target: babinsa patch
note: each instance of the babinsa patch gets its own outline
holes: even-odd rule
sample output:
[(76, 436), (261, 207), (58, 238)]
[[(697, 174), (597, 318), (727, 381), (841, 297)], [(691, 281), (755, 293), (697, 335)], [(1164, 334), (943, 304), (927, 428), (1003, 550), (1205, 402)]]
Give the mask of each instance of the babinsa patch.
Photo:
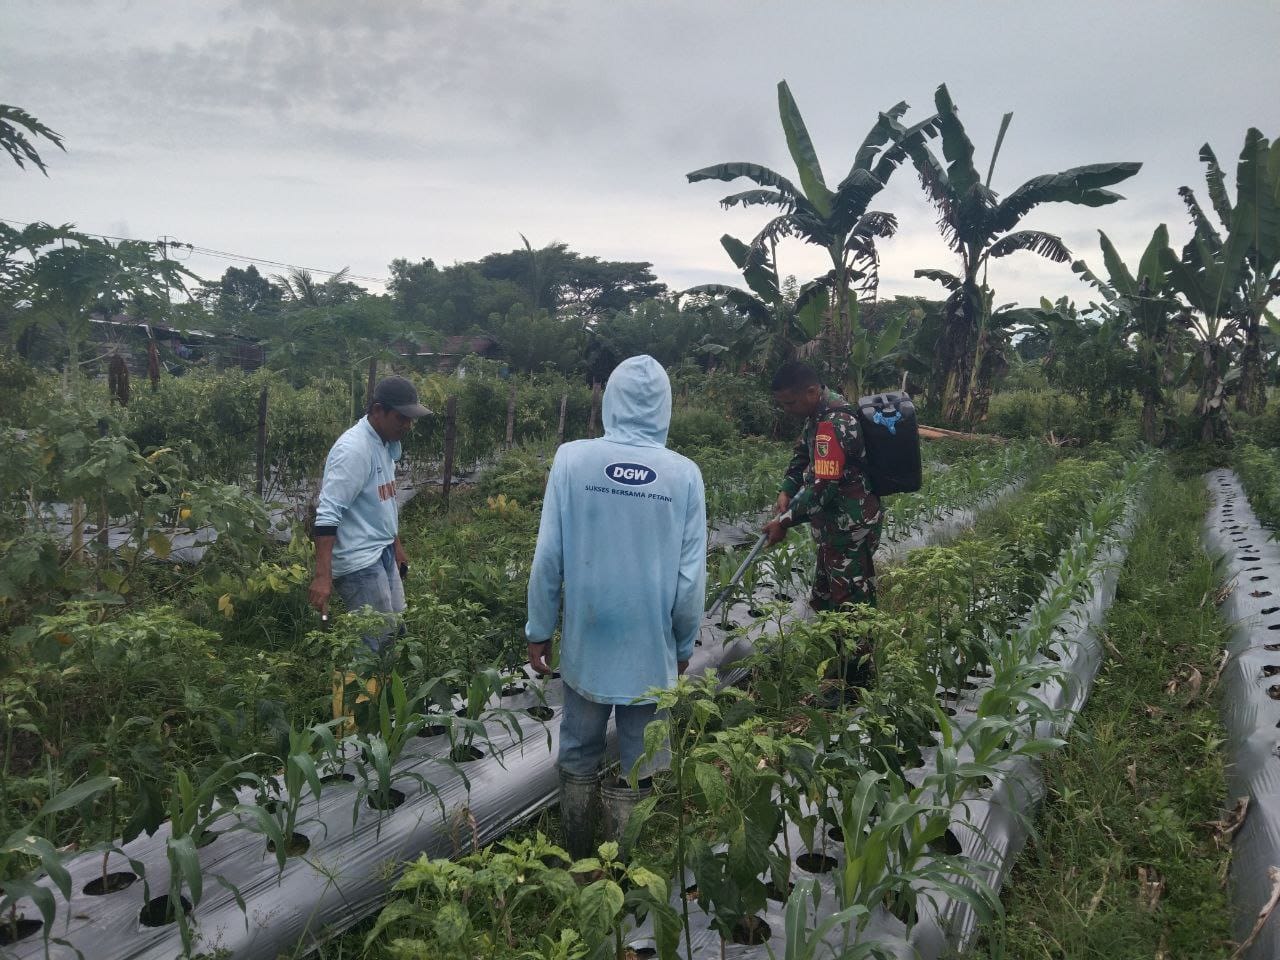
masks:
[(607, 465), (604, 469), (605, 477), (614, 482), (632, 486), (645, 485), (654, 481), (657, 476), (656, 471), (646, 465), (627, 462), (617, 462)]
[(818, 424), (814, 442), (814, 474), (818, 480), (829, 480), (838, 479), (843, 472), (845, 461), (844, 450), (835, 434), (834, 426), (829, 421)]

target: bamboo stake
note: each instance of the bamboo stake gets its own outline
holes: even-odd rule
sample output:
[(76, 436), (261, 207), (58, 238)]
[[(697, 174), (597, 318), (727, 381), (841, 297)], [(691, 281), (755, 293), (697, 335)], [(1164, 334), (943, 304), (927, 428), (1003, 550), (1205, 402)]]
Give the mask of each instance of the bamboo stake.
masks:
[(510, 449), (513, 445), (517, 392), (516, 384), (513, 379), (510, 385), (509, 391), (505, 438), (505, 446)]
[(449, 396), (446, 403), (444, 429), (444, 455), (442, 485), (441, 491), (442, 497), (442, 509), (447, 511), (450, 491), (452, 484), (456, 438), (456, 418), (457, 396)]
[(940, 428), (919, 425), (917, 429), (920, 437), (924, 439), (950, 439), (966, 441), (978, 441), (1002, 444), (1009, 442), (1004, 438), (994, 435), (986, 435), (967, 433)]

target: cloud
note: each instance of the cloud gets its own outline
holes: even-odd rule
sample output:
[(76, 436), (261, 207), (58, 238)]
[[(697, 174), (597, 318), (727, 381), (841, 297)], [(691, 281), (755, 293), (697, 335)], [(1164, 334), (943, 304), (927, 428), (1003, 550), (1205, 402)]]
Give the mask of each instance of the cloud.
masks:
[[(1228, 163), (1248, 126), (1276, 122), (1271, 92), (1280, 87), (1280, 64), (1271, 48), (1280, 32), (1280, 5), (1260, 0), (1211, 5), (1196, 0), (1111, 2), (858, 5), (822, 0), (780, 7), (736, 2), (489, 0), (224, 0), (199, 4), (126, 3), (12, 5), (0, 43), (0, 78), (6, 94), (66, 135), (69, 153), (52, 157), (49, 181), (6, 179), (5, 217), (76, 221), (101, 233), (124, 221), (144, 235), (179, 234), (208, 246), (379, 276), (394, 256), (429, 256), (446, 263), (516, 246), (520, 230), (536, 239), (562, 238), (584, 252), (651, 263), (674, 286), (733, 279), (718, 239), (724, 231), (749, 238), (764, 220), (761, 211), (721, 211), (725, 184), (687, 185), (684, 173), (715, 162), (748, 159), (792, 171), (776, 110), (776, 81), (789, 79), (830, 180), (840, 179), (877, 111), (906, 98), (916, 119), (928, 114), (938, 82), (948, 81), (984, 169), (1003, 112), (1015, 112), (992, 183), (1005, 193), (1027, 177), (1099, 160), (1142, 159), (1142, 174), (1121, 186), (1126, 202), (1092, 211), (1054, 205), (1033, 212), (1026, 224), (1060, 233), (1076, 255), (1096, 260), (1099, 227), (1135, 259), (1157, 222), (1168, 222), (1176, 244), (1187, 230), (1176, 187), (1204, 180), (1195, 152), (1208, 139)], [(883, 247), (882, 294), (937, 291), (911, 274), (919, 266), (955, 267), (911, 170), (900, 170), (876, 205), (898, 213), (903, 229)], [(1021, 253), (991, 268), (1000, 298), (1089, 294), (1067, 268)], [(783, 270), (807, 277), (825, 269), (822, 252), (788, 241), (782, 249)]]

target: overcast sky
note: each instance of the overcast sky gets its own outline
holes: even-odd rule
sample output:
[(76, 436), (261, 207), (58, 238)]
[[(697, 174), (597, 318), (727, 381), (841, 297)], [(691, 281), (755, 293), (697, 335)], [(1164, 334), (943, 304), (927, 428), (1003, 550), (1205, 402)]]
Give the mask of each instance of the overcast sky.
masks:
[[(0, 218), (74, 223), (90, 232), (149, 239), (164, 235), (223, 251), (382, 279), (392, 258), (431, 258), (442, 265), (516, 247), (523, 232), (536, 247), (555, 240), (608, 259), (647, 260), (672, 287), (737, 279), (717, 240), (723, 232), (749, 239), (766, 218), (761, 209), (725, 212), (717, 204), (728, 184), (687, 184), (684, 173), (719, 161), (752, 160), (794, 175), (776, 113), (776, 83), (786, 78), (801, 108), (831, 184), (841, 180), (876, 113), (905, 98), (911, 120), (929, 115), (936, 85), (946, 82), (985, 167), (1002, 113), (1015, 113), (992, 184), (1003, 195), (1029, 177), (1095, 161), (1142, 161), (1141, 174), (1116, 188), (1128, 199), (1105, 209), (1041, 206), (1024, 223), (1062, 234), (1074, 254), (1098, 263), (1097, 228), (1135, 259), (1158, 222), (1168, 222), (1176, 245), (1189, 233), (1177, 187), (1204, 183), (1197, 149), (1208, 139), (1231, 174), (1248, 126), (1280, 137), (1280, 2), (1273, 0), (1150, 2), (850, 2), (434, 0), (203, 0), (199, 3), (54, 0), (5, 0), (0, 7), (0, 101), (23, 107), (65, 136), (66, 154), (42, 145), (50, 177), (0, 163)], [(873, 206), (899, 215), (901, 233), (882, 245), (882, 297), (939, 290), (911, 274), (916, 267), (955, 268), (910, 168), (900, 170)], [(998, 302), (1089, 293), (1067, 267), (1018, 253), (991, 270)], [(790, 240), (779, 252), (783, 271), (807, 279), (823, 270), (821, 254)], [(194, 257), (189, 265), (206, 278), (243, 262)]]

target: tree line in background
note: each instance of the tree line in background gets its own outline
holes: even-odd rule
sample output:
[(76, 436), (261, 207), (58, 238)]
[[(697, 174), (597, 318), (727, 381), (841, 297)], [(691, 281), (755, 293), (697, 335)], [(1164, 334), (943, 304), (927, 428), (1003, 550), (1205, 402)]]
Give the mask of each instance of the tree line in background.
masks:
[[(1028, 214), (1043, 204), (1108, 205), (1123, 198), (1110, 188), (1138, 173), (1139, 162), (1095, 163), (1038, 176), (1001, 195), (990, 184), (1013, 115), (1005, 114), (984, 173), (946, 85), (937, 88), (932, 115), (907, 124), (908, 104), (898, 103), (878, 115), (842, 180), (830, 186), (797, 105), (785, 81), (778, 86), (778, 108), (797, 182), (765, 166), (747, 162), (721, 163), (689, 173), (689, 182), (750, 180), (751, 188), (723, 197), (723, 207), (764, 207), (770, 216), (748, 242), (726, 235), (720, 240), (746, 286), (709, 284), (674, 293), (656, 279), (649, 263), (609, 261), (575, 252), (563, 243), (523, 247), (464, 263), (394, 260), (386, 294), (372, 295), (340, 272), (322, 280), (303, 270), (268, 278), (252, 267), (230, 267), (218, 281), (202, 281), (179, 263), (180, 245), (108, 240), (58, 225), (0, 226), (0, 321), (18, 355), (60, 366), (69, 385), (94, 318), (116, 316), (259, 341), (267, 364), (299, 384), (342, 368), (350, 379), (373, 357), (431, 351), (452, 336), (483, 334), (494, 339), (509, 369), (553, 372), (599, 382), (625, 356), (646, 351), (664, 363), (764, 375), (785, 358), (810, 358), (850, 395), (908, 382), (934, 419), (969, 428), (987, 419), (992, 393), (1015, 366), (1036, 362), (1051, 383), (1088, 401), (1098, 417), (1122, 415), (1136, 396), (1144, 438), (1155, 444), (1168, 438), (1177, 393), (1193, 391), (1200, 440), (1223, 443), (1231, 436), (1231, 409), (1262, 413), (1280, 354), (1272, 302), (1280, 291), (1280, 146), (1250, 128), (1237, 164), (1233, 196), (1213, 149), (1203, 146), (1208, 209), (1189, 186), (1178, 190), (1190, 215), (1192, 234), (1178, 251), (1160, 224), (1137, 264), (1126, 264), (1103, 233), (1100, 272), (1076, 258), (1057, 234), (1021, 226)], [(871, 206), (896, 170), (910, 164), (937, 213), (939, 230), (956, 261), (915, 271), (942, 286), (942, 297), (879, 299), (879, 244), (891, 241), (899, 227), (897, 216)], [(991, 272), (1003, 258), (1023, 251), (1070, 267), (1093, 291), (1081, 307), (1066, 298), (1024, 307), (998, 302)], [(18, 108), (0, 106), (0, 140), (13, 160), (47, 172), (34, 143), (41, 137), (62, 148), (61, 136)], [(790, 239), (824, 248), (831, 269), (805, 282), (779, 275), (778, 247)]]

